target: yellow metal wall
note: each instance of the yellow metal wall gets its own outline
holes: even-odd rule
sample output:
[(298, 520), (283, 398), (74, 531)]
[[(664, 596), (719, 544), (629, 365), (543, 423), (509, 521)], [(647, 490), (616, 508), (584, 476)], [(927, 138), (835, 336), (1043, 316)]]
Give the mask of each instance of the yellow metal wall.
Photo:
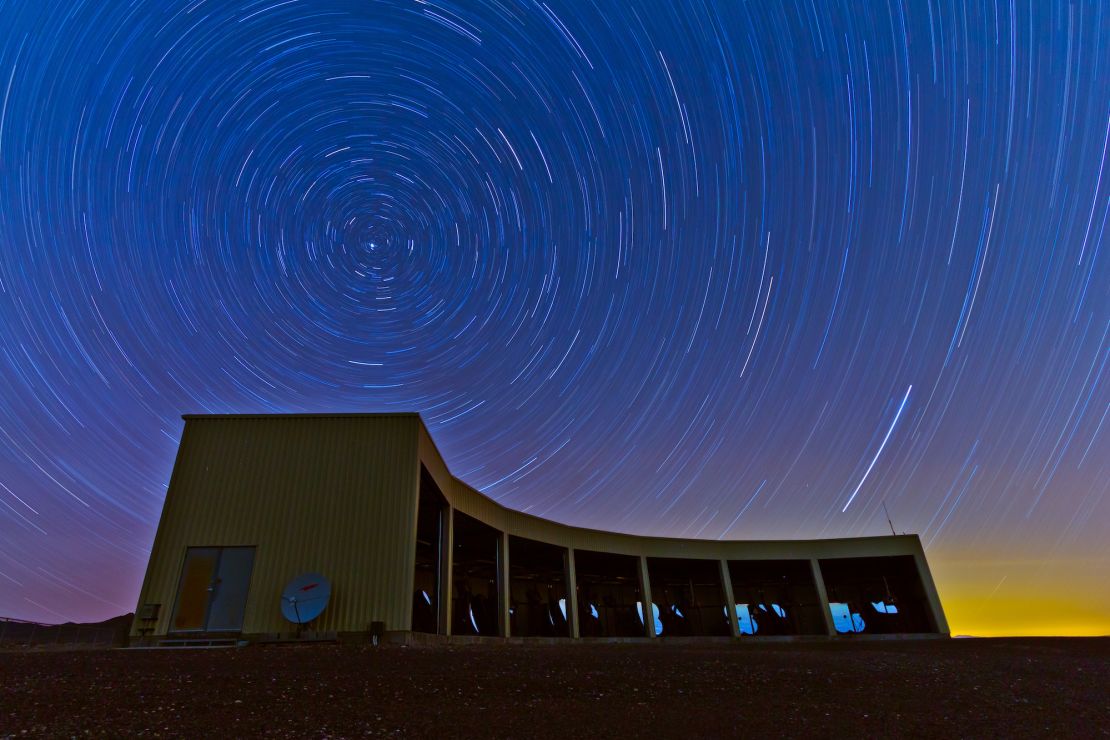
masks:
[(388, 630), (409, 629), (417, 494), (417, 431), (421, 425), (418, 415), (284, 416), (188, 417), (139, 601), (163, 605), (152, 634), (164, 635), (169, 627), (186, 547), (250, 545), (257, 547), (242, 633), (289, 633), (292, 628), (280, 614), (280, 592), (288, 580), (304, 572), (319, 571), (332, 581), (333, 597), (323, 614), (311, 625), (315, 631), (366, 631), (371, 621), (384, 621)]

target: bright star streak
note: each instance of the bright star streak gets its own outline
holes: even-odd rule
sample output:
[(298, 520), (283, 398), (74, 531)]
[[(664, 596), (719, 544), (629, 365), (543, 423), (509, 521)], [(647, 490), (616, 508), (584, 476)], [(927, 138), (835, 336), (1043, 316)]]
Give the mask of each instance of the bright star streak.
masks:
[(858, 493), (873, 468), (886, 445), (898, 421), (912, 391), (912, 384), (908, 388), (895, 416), (879, 448), (857, 486), (842, 509), (842, 513), (846, 511)]

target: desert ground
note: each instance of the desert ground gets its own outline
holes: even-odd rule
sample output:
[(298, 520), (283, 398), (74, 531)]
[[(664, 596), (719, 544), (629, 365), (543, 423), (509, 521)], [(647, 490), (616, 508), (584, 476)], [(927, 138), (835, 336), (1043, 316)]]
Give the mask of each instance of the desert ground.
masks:
[(1026, 638), (738, 644), (621, 644), (413, 646), (291, 645), (199, 650), (25, 650), (0, 653), (0, 737), (46, 736), (177, 737), (342, 737), (349, 736), (557, 738), (835, 736), (1110, 737), (1110, 638)]

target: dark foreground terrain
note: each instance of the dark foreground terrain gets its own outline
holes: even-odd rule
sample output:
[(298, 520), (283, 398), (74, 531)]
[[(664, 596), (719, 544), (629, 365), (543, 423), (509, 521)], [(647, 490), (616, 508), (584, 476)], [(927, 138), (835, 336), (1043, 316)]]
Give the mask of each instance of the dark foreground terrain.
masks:
[(1077, 638), (724, 645), (621, 645), (404, 647), (282, 646), (211, 650), (133, 651), (40, 651), (0, 653), (0, 737), (77, 735), (221, 737), (252, 736), (299, 737), (383, 735), (457, 737), (513, 736), (550, 738), (777, 736), (1037, 736), (1104, 737), (1110, 735), (1110, 638)]

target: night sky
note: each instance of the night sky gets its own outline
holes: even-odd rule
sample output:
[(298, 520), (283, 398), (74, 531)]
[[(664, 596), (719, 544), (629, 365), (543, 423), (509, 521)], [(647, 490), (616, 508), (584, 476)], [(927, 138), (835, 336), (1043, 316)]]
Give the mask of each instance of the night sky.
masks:
[(1110, 633), (1110, 266), (1107, 248), (1110, 207), (1110, 4), (1043, 0), (867, 2), (636, 1), (138, 2), (6, 0), (0, 37), (0, 615), (45, 621), (101, 619), (134, 609), (186, 412), (420, 411), (455, 474), (505, 505), (564, 522), (629, 532), (708, 538), (832, 537), (889, 534), (883, 501), (897, 530), (921, 534), (954, 633)]

